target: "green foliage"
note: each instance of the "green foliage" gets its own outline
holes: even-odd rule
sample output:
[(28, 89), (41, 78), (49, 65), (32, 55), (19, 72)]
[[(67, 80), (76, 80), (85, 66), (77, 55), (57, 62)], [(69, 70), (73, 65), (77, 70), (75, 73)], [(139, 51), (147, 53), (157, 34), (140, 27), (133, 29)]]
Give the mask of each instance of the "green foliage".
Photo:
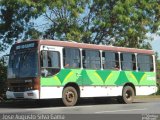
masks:
[(157, 85), (158, 91), (157, 89), (156, 95), (160, 95), (160, 84), (158, 82)]
[(159, 84), (160, 82), (160, 61), (158, 59), (157, 61), (157, 65), (156, 63), (157, 69), (157, 80)]
[(159, 19), (160, 10), (160, 6), (159, 2), (150, 0), (141, 0), (143, 1), (135, 0), (108, 0), (110, 1), (102, 0), (83, 0), (79, 1), (75, 0), (68, 0), (66, 1), (62, 0), (51, 2), (46, 4), (48, 7), (48, 11), (46, 11), (45, 18), (49, 20), (51, 25), (49, 29), (44, 33), (50, 36), (51, 39), (72, 40), (80, 42), (92, 43), (99, 44), (99, 43), (106, 44), (110, 44), (118, 46), (122, 46), (131, 47), (151, 49), (151, 46), (149, 42), (151, 39), (146, 36), (147, 32), (154, 33), (157, 31), (160, 24)]
[(2, 60), (0, 60), (0, 101), (2, 96), (4, 96), (1, 94), (4, 94), (6, 87), (7, 71), (7, 68), (4, 64)]
[(158, 90), (156, 94), (156, 95), (160, 95), (160, 60), (158, 60), (158, 53), (156, 53), (156, 69), (157, 73), (156, 71), (157, 75), (157, 86)]
[[(6, 48), (17, 40), (20, 39), (22, 40), (27, 38), (28, 37), (33, 35), (27, 34), (27, 31), (29, 31), (33, 30), (33, 24), (32, 19), (36, 18), (42, 13), (36, 9), (39, 7), (39, 8), (41, 7), (37, 5), (36, 7), (27, 0), (1, 0), (0, 3), (0, 9), (1, 7), (0, 14), (0, 51), (4, 51)], [(34, 32), (36, 32), (35, 29)]]
[(103, 0), (56, 0), (52, 1), (44, 0), (1, 0), (0, 3), (1, 7), (0, 24), (0, 51), (7, 47), (8, 44), (11, 44), (15, 41), (19, 39), (23, 40), (28, 39), (38, 38), (43, 34), (34, 28), (33, 20), (39, 17), (43, 16), (48, 23), (49, 28), (44, 31), (44, 38), (56, 39), (65, 40), (71, 40), (79, 42), (91, 43), (100, 44), (98, 43), (106, 44), (110, 44), (118, 46), (134, 47), (151, 49), (150, 42), (149, 44), (150, 39), (145, 35), (149, 32), (152, 33), (156, 33), (160, 24), (160, 2), (153, 0), (107, 0), (109, 1)]
[(46, 34), (47, 38), (54, 39), (69, 40), (73, 40), (79, 42), (81, 42), (83, 34), (84, 34), (83, 28), (81, 25), (80, 20), (82, 16), (80, 15), (84, 14), (85, 7), (88, 0), (80, 0), (82, 1), (76, 0), (57, 0), (59, 1), (49, 2), (51, 3), (47, 4), (48, 8), (48, 10), (47, 12), (46, 10), (45, 17), (49, 22), (51, 24), (50, 28), (45, 31), (45, 36)]
[[(151, 33), (157, 30), (159, 17), (154, 17), (159, 14), (160, 10), (159, 9), (159, 3), (155, 1), (151, 1), (145, 0), (141, 1), (135, 0), (120, 0), (108, 1), (102, 0), (93, 1), (93, 2), (92, 6), (91, 4), (92, 12), (92, 20), (95, 21), (92, 28), (92, 33), (96, 33), (96, 37), (93, 38), (93, 42), (98, 43), (102, 42), (103, 41), (108, 44), (113, 43), (111, 44), (121, 46), (134, 47), (141, 48), (146, 46), (150, 48), (148, 44), (146, 33), (151, 32)], [(112, 39), (113, 37), (114, 41)]]

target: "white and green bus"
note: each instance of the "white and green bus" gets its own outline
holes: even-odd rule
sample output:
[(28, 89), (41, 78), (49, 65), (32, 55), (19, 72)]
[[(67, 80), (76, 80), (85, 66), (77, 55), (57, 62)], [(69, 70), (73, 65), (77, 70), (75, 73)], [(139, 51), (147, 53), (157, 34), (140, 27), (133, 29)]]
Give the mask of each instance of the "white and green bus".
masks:
[(72, 42), (51, 40), (33, 40), (14, 44), (11, 49), (10, 53), (8, 69), (8, 77), (7, 81), (8, 85), (8, 89), (6, 95), (8, 99), (47, 99), (62, 98), (63, 102), (66, 106), (72, 106), (76, 104), (79, 98), (86, 97), (117, 97), (118, 102), (128, 103), (132, 103), (135, 95), (149, 95), (156, 92), (157, 89), (156, 84), (156, 73), (155, 58), (154, 51), (150, 50), (110, 46), (89, 44)]

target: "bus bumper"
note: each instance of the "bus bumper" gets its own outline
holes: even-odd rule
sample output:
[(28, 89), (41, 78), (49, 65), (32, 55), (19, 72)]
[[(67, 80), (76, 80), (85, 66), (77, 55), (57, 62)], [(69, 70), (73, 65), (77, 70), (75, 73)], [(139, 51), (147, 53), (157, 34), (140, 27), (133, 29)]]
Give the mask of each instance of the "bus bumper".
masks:
[(39, 90), (30, 90), (32, 91), (18, 92), (7, 91), (6, 94), (7, 99), (39, 99)]

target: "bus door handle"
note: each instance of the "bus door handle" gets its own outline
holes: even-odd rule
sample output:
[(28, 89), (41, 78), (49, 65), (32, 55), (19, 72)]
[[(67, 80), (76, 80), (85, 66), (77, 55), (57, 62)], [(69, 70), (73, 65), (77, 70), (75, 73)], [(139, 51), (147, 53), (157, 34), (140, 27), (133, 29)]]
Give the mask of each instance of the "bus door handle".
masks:
[(81, 74), (77, 73), (76, 74), (77, 77), (83, 76)]

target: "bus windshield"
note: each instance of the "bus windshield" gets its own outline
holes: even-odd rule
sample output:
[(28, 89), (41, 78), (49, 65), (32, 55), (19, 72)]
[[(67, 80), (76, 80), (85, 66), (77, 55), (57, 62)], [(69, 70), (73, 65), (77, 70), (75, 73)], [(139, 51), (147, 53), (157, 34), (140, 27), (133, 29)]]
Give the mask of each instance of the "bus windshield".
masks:
[(36, 50), (26, 50), (22, 52), (15, 52), (10, 54), (10, 56), (8, 68), (8, 78), (21, 78), (32, 77), (36, 77), (38, 74), (38, 54)]

